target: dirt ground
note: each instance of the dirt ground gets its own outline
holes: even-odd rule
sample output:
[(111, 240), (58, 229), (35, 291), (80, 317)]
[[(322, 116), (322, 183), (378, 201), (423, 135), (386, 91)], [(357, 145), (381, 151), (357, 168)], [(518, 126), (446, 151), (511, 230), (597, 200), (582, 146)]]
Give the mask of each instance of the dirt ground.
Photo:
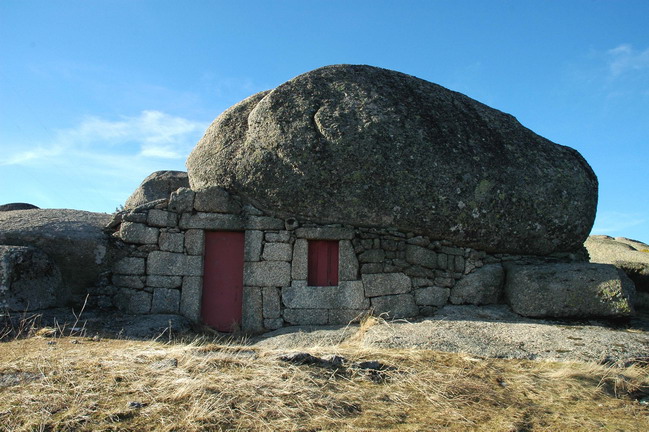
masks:
[[(536, 359), (626, 364), (649, 362), (649, 315), (644, 313), (628, 320), (545, 320), (524, 318), (514, 313), (505, 305), (490, 306), (447, 306), (439, 310), (434, 317), (409, 321), (405, 320), (387, 321), (375, 318), (370, 325), (361, 326), (354, 324), (346, 326), (288, 327), (260, 335), (235, 335), (231, 337), (237, 342), (271, 349), (292, 350), (303, 350), (316, 347), (341, 345), (351, 338), (369, 348), (414, 348), (494, 358)], [(84, 311), (80, 316), (67, 309), (57, 309), (12, 317), (14, 327), (29, 319), (36, 325), (58, 328), (65, 334), (99, 335), (105, 337), (146, 340), (155, 339), (169, 339), (182, 335), (206, 334), (220, 339), (228, 336), (193, 326), (183, 318), (176, 315), (128, 315), (112, 312)]]

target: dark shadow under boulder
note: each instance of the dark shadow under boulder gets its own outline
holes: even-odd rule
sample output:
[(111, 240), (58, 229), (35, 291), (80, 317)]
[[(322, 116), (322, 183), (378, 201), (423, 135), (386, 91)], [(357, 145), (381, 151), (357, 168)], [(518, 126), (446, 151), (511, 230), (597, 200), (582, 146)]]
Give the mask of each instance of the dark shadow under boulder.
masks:
[(61, 293), (61, 285), (62, 281), (61, 274), (56, 264), (43, 252), (33, 247), (0, 245), (0, 309), (5, 309), (14, 312), (22, 312), (43, 309), (55, 306)]

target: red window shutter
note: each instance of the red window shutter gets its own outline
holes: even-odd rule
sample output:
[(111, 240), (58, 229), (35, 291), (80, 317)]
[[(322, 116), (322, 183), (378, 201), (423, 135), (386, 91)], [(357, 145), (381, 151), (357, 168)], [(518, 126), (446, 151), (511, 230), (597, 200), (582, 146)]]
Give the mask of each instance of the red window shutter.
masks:
[(334, 286), (338, 285), (338, 273), (339, 261), (338, 257), (339, 253), (338, 241), (322, 240), (310, 240), (308, 250), (308, 280), (307, 282), (309, 286)]

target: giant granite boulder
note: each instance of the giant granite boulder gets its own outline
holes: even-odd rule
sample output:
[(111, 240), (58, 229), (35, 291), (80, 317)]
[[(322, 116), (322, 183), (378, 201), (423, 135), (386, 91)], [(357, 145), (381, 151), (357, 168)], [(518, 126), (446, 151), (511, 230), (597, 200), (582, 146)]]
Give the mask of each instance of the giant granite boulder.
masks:
[(154, 172), (145, 178), (137, 189), (131, 195), (125, 203), (124, 208), (131, 209), (148, 202), (164, 198), (168, 198), (171, 193), (181, 187), (189, 187), (189, 180), (186, 172), (180, 171), (174, 171), (168, 170), (166, 171), (158, 171)]
[(61, 291), (55, 296), (62, 302), (68, 301), (71, 295), (84, 295), (86, 288), (95, 285), (101, 273), (110, 269), (113, 261), (120, 253), (119, 249), (111, 246), (112, 239), (102, 230), (112, 216), (108, 214), (66, 209), (38, 209), (0, 212), (0, 245), (32, 246), (41, 250), (60, 268), (62, 279)]
[(218, 185), (236, 193), (265, 210), (279, 216), (294, 215), (318, 222), (392, 227), (491, 252), (540, 254), (580, 250), (591, 228), (595, 216), (598, 181), (591, 168), (576, 150), (553, 143), (522, 126), (514, 117), (435, 84), (394, 71), (359, 65), (338, 65), (321, 68), (299, 76), (270, 91), (258, 93), (228, 109), (213, 122), (186, 161), (192, 190), (204, 190)]

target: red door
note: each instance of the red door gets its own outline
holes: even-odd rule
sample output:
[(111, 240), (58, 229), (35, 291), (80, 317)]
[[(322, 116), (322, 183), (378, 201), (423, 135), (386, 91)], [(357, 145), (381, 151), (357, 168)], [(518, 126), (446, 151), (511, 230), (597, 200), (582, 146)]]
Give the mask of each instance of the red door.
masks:
[(334, 286), (338, 285), (338, 270), (339, 260), (338, 256), (339, 248), (338, 241), (322, 240), (309, 240), (308, 247), (308, 286)]
[(231, 332), (240, 326), (242, 317), (243, 272), (244, 256), (244, 232), (208, 231), (205, 234), (204, 275), (201, 310), (201, 317), (203, 322), (219, 331)]

